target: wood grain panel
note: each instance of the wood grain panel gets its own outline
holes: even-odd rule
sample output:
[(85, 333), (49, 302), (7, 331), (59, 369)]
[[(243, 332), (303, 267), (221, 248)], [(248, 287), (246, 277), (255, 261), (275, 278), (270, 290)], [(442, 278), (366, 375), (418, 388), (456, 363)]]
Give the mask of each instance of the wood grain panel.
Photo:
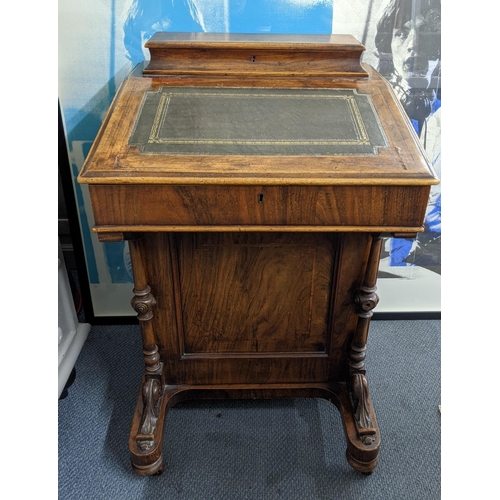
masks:
[[(285, 383), (314, 381), (345, 380), (347, 367), (343, 362), (357, 323), (354, 295), (362, 281), (368, 257), (370, 235), (357, 233), (336, 235), (319, 233), (263, 234), (252, 234), (250, 240), (237, 238), (245, 235), (208, 235), (208, 240), (198, 238), (204, 235), (186, 234), (149, 233), (142, 236), (150, 253), (146, 264), (153, 295), (158, 300), (153, 324), (162, 359), (172, 368), (164, 374), (169, 384), (224, 382), (230, 379), (233, 383), (266, 382)], [(295, 248), (295, 258), (312, 243), (316, 242), (318, 249), (316, 260), (324, 259), (324, 263), (316, 264), (320, 300), (317, 307), (321, 320), (315, 319), (312, 336), (304, 335), (289, 322), (279, 323), (279, 314), (272, 310), (281, 307), (281, 317), (285, 317), (283, 305), (287, 299), (293, 301), (311, 285), (311, 274), (301, 272), (308, 282), (299, 286), (299, 292), (279, 287), (282, 282), (268, 282), (269, 287), (261, 291), (267, 298), (261, 310), (247, 295), (247, 301), (257, 310), (253, 318), (241, 312), (246, 300), (236, 296), (237, 290), (225, 285), (223, 278), (225, 274), (233, 276), (232, 283), (238, 283), (240, 295), (246, 293), (235, 277), (249, 277), (249, 289), (257, 289), (254, 281), (267, 282), (257, 273), (247, 273), (253, 267), (247, 263), (245, 276), (244, 257), (254, 253), (253, 263), (259, 262), (259, 246), (249, 247), (250, 242), (266, 242), (265, 253), (273, 253), (272, 240), (268, 238), (273, 236), (277, 251), (281, 247)], [(216, 277), (216, 282), (200, 283), (210, 288), (197, 298), (206, 300), (219, 291), (227, 295), (214, 298), (216, 305), (206, 301), (206, 309), (201, 308), (202, 317), (195, 317), (200, 308), (196, 301), (196, 267), (190, 259), (203, 243), (222, 242), (228, 248), (233, 247), (233, 268), (214, 269), (211, 274)], [(215, 326), (226, 326), (222, 314), (239, 329), (238, 316), (232, 312), (234, 302), (240, 309), (239, 322), (261, 326), (254, 337), (252, 328), (245, 329), (251, 335), (246, 339), (236, 334), (229, 339), (229, 329), (216, 331), (208, 328), (200, 320), (212, 321)], [(225, 259), (230, 252), (219, 255), (213, 250), (210, 260)], [(263, 319), (267, 314), (274, 319), (267, 331)], [(294, 313), (297, 320), (306, 323), (303, 312)], [(322, 334), (322, 329), (328, 323), (326, 342)], [(299, 270), (312, 269), (305, 264), (299, 264)], [(292, 283), (298, 281), (290, 275), (284, 278)], [(324, 343), (324, 348), (319, 349), (318, 338)], [(275, 274), (269, 267), (266, 274)], [(260, 268), (266, 269), (261, 260)]]
[(179, 254), (180, 284), (185, 353), (209, 353), (324, 352), (327, 332), (334, 249), (333, 237), (328, 234), (303, 234), (299, 235), (262, 233), (207, 233), (203, 234), (187, 234), (179, 238)]
[(409, 186), (233, 186), (229, 189), (225, 186), (194, 186), (124, 185), (118, 186), (90, 185), (90, 191), (96, 226), (121, 226), (134, 225), (151, 226), (174, 225), (187, 226), (226, 225), (294, 225), (331, 226), (349, 226), (410, 227), (413, 231), (422, 225), (430, 187)]

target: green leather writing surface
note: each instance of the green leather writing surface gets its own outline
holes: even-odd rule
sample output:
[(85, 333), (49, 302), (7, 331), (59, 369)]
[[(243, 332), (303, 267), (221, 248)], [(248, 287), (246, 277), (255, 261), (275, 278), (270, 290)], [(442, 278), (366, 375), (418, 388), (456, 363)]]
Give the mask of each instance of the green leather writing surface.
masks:
[(359, 94), (349, 89), (282, 89), (242, 88), (162, 87), (159, 91), (146, 93), (128, 145), (139, 145), (141, 153), (158, 154), (290, 155), (377, 155), (377, 148), (387, 146), (386, 138), (369, 96)]

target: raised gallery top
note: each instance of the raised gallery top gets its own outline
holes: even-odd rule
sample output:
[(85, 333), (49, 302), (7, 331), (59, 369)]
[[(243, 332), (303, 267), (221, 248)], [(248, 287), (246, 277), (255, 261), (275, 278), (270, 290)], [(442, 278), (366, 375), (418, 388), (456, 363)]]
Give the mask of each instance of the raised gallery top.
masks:
[(303, 35), (257, 34), (191, 33), (177, 33), (161, 32), (154, 35), (144, 46), (149, 49), (151, 57), (148, 65), (144, 70), (144, 75), (175, 75), (179, 74), (204, 75), (209, 74), (226, 75), (249, 75), (286, 76), (299, 75), (368, 77), (367, 71), (361, 66), (361, 54), (366, 48), (350, 35)]

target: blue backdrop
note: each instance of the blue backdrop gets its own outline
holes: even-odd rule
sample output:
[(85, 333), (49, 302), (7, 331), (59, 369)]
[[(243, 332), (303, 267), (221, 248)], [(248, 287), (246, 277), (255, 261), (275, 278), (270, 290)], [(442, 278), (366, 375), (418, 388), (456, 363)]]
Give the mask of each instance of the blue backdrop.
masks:
[[(97, 3), (84, 0), (59, 0), (59, 96), (65, 125), (72, 175), (75, 180), (120, 83), (133, 67), (150, 56), (143, 45), (156, 31), (191, 31), (253, 33), (291, 33), (314, 34), (351, 33), (367, 47), (363, 61), (380, 69), (380, 61), (392, 60), (392, 52), (397, 48), (395, 42), (408, 45), (413, 40), (427, 40), (429, 31), (435, 33), (429, 45), (435, 48), (440, 42), (440, 0), (155, 0), (104, 0)], [(89, 277), (93, 292), (102, 297), (121, 293), (113, 286), (132, 282), (127, 244), (100, 244), (91, 230), (93, 223), (88, 190), (74, 182)], [(425, 237), (415, 242), (391, 240), (387, 242), (382, 267), (386, 276), (418, 279), (419, 275), (413, 268), (409, 276), (407, 267), (426, 269), (440, 273), (440, 254), (441, 218), (440, 187), (434, 188), (428, 212)], [(414, 120), (414, 124), (436, 169), (440, 173), (440, 77), (440, 48), (427, 57), (432, 63), (426, 77), (439, 91), (439, 95), (432, 95), (431, 114), (423, 120)], [(403, 71), (396, 72), (395, 63), (386, 76), (396, 86), (403, 88), (402, 100), (408, 87), (405, 79), (397, 80)]]

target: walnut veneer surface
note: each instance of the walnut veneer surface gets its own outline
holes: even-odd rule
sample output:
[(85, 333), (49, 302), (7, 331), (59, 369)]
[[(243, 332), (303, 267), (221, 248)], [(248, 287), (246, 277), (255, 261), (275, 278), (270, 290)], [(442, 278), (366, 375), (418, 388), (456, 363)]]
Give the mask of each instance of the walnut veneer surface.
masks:
[(337, 405), (344, 423), (348, 463), (359, 471), (371, 474), (378, 460), (380, 435), (369, 392), (364, 363), (370, 318), (377, 303), (376, 280), (383, 234), (411, 237), (421, 231), (431, 185), (438, 181), (412, 128), (387, 82), (372, 68), (359, 62), (364, 47), (349, 35), (311, 36), (158, 33), (147, 43), (152, 59), (144, 68), (137, 68), (121, 85), (80, 174), (79, 182), (88, 183), (97, 233), (101, 241), (128, 240), (134, 276), (133, 306), (141, 326), (145, 367), (129, 440), (132, 468), (142, 476), (163, 470), (162, 437), (167, 411), (180, 400), (198, 398), (252, 398), (323, 397)]

